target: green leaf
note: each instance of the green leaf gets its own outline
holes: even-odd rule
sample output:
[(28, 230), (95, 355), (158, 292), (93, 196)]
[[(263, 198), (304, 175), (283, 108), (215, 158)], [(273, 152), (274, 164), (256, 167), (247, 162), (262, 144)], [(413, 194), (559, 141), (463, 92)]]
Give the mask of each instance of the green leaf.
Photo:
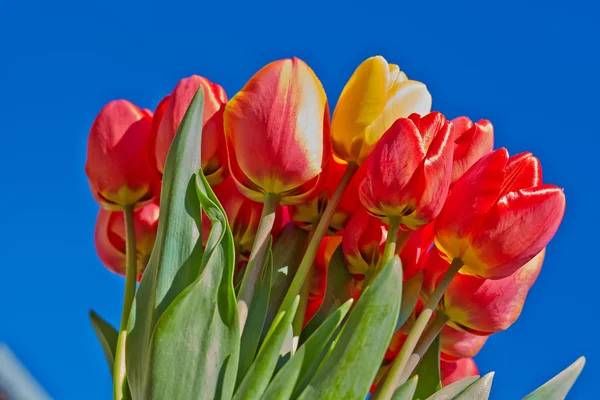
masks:
[(110, 370), (111, 376), (113, 375), (114, 361), (118, 337), (118, 333), (116, 329), (102, 318), (94, 311), (90, 309), (89, 314), (91, 323), (101, 345)]
[(391, 340), (400, 309), (402, 282), (402, 266), (399, 258), (395, 256), (383, 269), (363, 292), (336, 340), (332, 349), (321, 364), (317, 372), (299, 398), (304, 400), (315, 399), (326, 400), (330, 399), (363, 400), (366, 396), (383, 360), (384, 355)]
[(265, 320), (268, 306), (272, 281), (272, 273), (273, 267), (271, 245), (269, 242), (266, 258), (263, 265), (261, 278), (257, 284), (248, 315), (246, 326), (241, 336), (240, 355), (237, 379), (237, 385), (239, 385), (255, 359)]
[(494, 375), (494, 372), (492, 372), (480, 378), (474, 383), (469, 386), (456, 397), (453, 399), (458, 400), (470, 400), (474, 399), (481, 400), (488, 400)]
[(473, 376), (462, 379), (444, 387), (426, 399), (429, 400), (451, 400), (455, 398), (459, 394), (465, 390), (466, 388), (479, 379), (479, 375)]
[[(193, 210), (191, 215), (186, 210), (193, 209), (194, 197), (190, 194), (191, 178), (201, 167), (200, 157), (201, 135), (203, 118), (204, 94), (200, 86), (190, 105), (170, 147), (163, 177), (161, 199), (161, 212), (156, 240), (149, 262), (137, 291), (129, 322), (126, 356), (128, 382), (134, 399), (145, 399), (145, 392), (149, 375), (150, 340), (155, 325), (162, 313), (181, 290), (190, 283), (189, 277), (177, 279), (177, 286), (172, 286), (177, 276), (195, 248), (194, 259), (198, 260), (200, 251), (196, 245), (200, 236), (198, 225), (199, 210)], [(187, 265), (199, 268), (198, 263), (187, 262)], [(184, 268), (185, 272), (193, 268)]]
[(185, 400), (198, 397), (201, 392), (203, 398), (218, 399), (230, 399), (233, 393), (238, 365), (240, 336), (236, 302), (233, 286), (233, 275), (235, 260), (233, 237), (224, 211), (218, 202), (203, 174), (200, 172), (197, 188), (198, 197), (206, 214), (212, 221), (212, 228), (208, 237), (202, 261), (202, 272), (196, 280), (177, 296), (158, 321), (152, 339), (151, 374), (149, 395), (145, 398), (160, 400), (164, 399)]
[(414, 310), (419, 298), (423, 281), (423, 273), (422, 271), (412, 277), (404, 283), (402, 297), (403, 295), (401, 308), (395, 330), (398, 331), (408, 319)]
[(336, 304), (343, 304), (354, 296), (353, 276), (348, 271), (342, 249), (340, 244), (333, 254), (327, 269), (326, 288), (322, 304), (312, 319), (306, 325), (301, 334), (300, 343), (303, 343), (326, 319), (329, 315), (337, 309)]
[(585, 357), (581, 357), (572, 364), (553, 378), (525, 397), (524, 400), (561, 400), (565, 398), (573, 385), (582, 371), (586, 361)]
[(418, 376), (414, 376), (395, 390), (392, 396), (392, 400), (412, 400), (416, 390), (418, 382)]
[(438, 335), (424, 355), (413, 375), (417, 375), (420, 377), (415, 394), (415, 398), (425, 399), (433, 394), (442, 388), (441, 382), (440, 365), (440, 339)]
[(312, 377), (324, 354), (324, 352), (337, 328), (341, 323), (349, 310), (353, 300), (350, 299), (334, 312), (308, 339), (298, 350), (276, 375), (269, 385), (261, 400), (275, 400), (292, 398), (293, 393), (300, 391), (305, 387), (302, 384)]
[(234, 400), (250, 400), (260, 398), (266, 389), (272, 376), (280, 354), (280, 351), (291, 325), (299, 303), (299, 296), (297, 296), (290, 309), (278, 315), (273, 323), (272, 327), (269, 331), (261, 348), (253, 364), (235, 393)]
[(297, 226), (294, 222), (289, 222), (283, 229), (274, 243), (272, 248), (273, 256), (273, 277), (268, 310), (263, 330), (262, 339), (266, 334), (271, 326), (300, 263), (304, 255), (305, 248), (307, 244), (308, 234), (306, 231)]

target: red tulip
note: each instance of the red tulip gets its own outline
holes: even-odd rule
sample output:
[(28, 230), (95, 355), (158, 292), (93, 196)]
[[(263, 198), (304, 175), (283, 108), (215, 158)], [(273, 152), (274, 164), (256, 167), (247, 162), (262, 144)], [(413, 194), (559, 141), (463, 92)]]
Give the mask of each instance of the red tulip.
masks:
[(487, 340), (488, 336), (481, 336), (462, 331), (457, 330), (448, 325), (446, 325), (442, 330), (440, 334), (441, 350), (441, 359), (447, 362), (452, 362), (462, 358), (474, 357), (481, 349)]
[(473, 359), (471, 358), (465, 358), (452, 362), (440, 361), (440, 367), (442, 386), (444, 387), (465, 378), (479, 375), (479, 371)]
[(266, 193), (279, 196), (282, 204), (296, 204), (308, 199), (317, 186), (321, 172), (329, 157), (330, 148), (329, 129), (329, 112), (324, 89), (313, 71), (301, 60), (293, 58), (273, 62), (264, 67), (253, 76), (239, 93), (230, 100), (226, 107), (224, 116), (230, 171), (241, 191), (249, 198), (262, 202)]
[[(289, 206), (292, 220), (305, 229), (312, 230), (318, 224), (330, 198), (331, 198), (344, 174), (348, 165), (332, 155), (326, 166), (318, 187), (315, 191), (317, 195), (306, 202), (299, 204)], [(334, 235), (342, 231), (345, 227), (352, 214), (361, 206), (358, 194), (358, 189), (360, 182), (364, 179), (366, 168), (360, 167), (353, 176), (343, 194), (332, 218), (329, 229), (328, 234)]]
[(466, 117), (460, 117), (452, 120), (455, 137), (453, 158), (452, 177), (451, 184), (453, 184), (476, 162), (481, 158), (492, 151), (494, 138), (493, 131), (493, 127), (490, 121), (486, 120), (481, 120), (475, 123)]
[(417, 114), (396, 121), (376, 145), (367, 162), (366, 176), (361, 185), (359, 191), (361, 202), (372, 214), (381, 218), (399, 217), (401, 225), (412, 230), (417, 229), (432, 221), (437, 216), (445, 201), (450, 183), (452, 167), (452, 146), (453, 130), (452, 125), (442, 114), (435, 112), (422, 117)]
[(158, 182), (154, 173), (147, 161), (148, 140), (151, 132), (152, 119), (149, 114), (128, 101), (124, 100), (117, 100), (109, 103), (102, 109), (94, 121), (90, 131), (88, 140), (87, 159), (85, 169), (93, 195), (103, 207), (112, 210), (119, 210), (123, 207), (146, 202), (154, 196)]
[(421, 269), (421, 262), (424, 256), (433, 244), (434, 228), (432, 223), (431, 223), (413, 232), (406, 244), (399, 254), (402, 263), (403, 273), (403, 280), (406, 281), (418, 273)]
[(351, 218), (344, 232), (342, 242), (342, 248), (347, 264), (348, 269), (350, 273), (365, 275), (375, 272), (379, 269), (388, 232), (386, 225), (378, 219), (371, 216), (360, 208)]
[[(124, 276), (126, 264), (126, 236), (125, 223), (123, 212), (119, 211), (111, 211), (101, 208), (98, 214), (95, 231), (95, 241), (96, 249), (100, 259), (107, 268), (111, 271)], [(137, 261), (137, 272), (138, 280), (140, 279), (145, 268), (152, 251), (157, 232), (159, 213), (159, 209), (156, 199), (155, 200), (134, 211), (134, 227), (136, 239)]]
[[(529, 290), (535, 281), (541, 269), (546, 250), (542, 250), (539, 254), (511, 275), (502, 279), (492, 280), (465, 274), (459, 272), (454, 278), (445, 292), (440, 304), (446, 315), (450, 318), (449, 325), (456, 329), (479, 335), (486, 335), (507, 329), (519, 317)], [(433, 290), (449, 266), (448, 262), (441, 257), (436, 249), (432, 249), (427, 255), (424, 261), (424, 278), (422, 295), (425, 299)]]
[(155, 141), (155, 153), (157, 170), (163, 173), (166, 160), (171, 143), (191, 102), (199, 87), (202, 86), (204, 93), (204, 101), (202, 135), (201, 156), (201, 165), (204, 173), (211, 186), (219, 183), (226, 177), (227, 167), (227, 156), (223, 128), (223, 113), (227, 97), (223, 87), (195, 74), (181, 80), (170, 95), (165, 98), (158, 107), (154, 117)]
[(409, 335), (402, 330), (403, 329), (399, 329), (399, 330), (395, 332), (384, 356), (384, 360), (392, 360), (398, 355), (408, 336)]
[(563, 190), (553, 185), (542, 184), (540, 161), (529, 153), (523, 153), (510, 158), (505, 148), (493, 152), (484, 157), (471, 168), (455, 183), (446, 203), (435, 224), (436, 235), (435, 240), (437, 246), (445, 254), (447, 259), (460, 259), (464, 264), (463, 271), (484, 278), (499, 279), (509, 276), (539, 253), (549, 242), (557, 230), (563, 217), (565, 206), (565, 198)]

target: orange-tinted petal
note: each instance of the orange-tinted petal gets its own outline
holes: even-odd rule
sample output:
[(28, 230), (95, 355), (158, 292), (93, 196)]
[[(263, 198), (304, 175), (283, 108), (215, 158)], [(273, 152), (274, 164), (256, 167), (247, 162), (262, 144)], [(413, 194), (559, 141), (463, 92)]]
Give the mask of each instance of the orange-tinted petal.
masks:
[(487, 340), (488, 336), (481, 336), (455, 329), (448, 325), (446, 325), (442, 330), (440, 334), (441, 350), (441, 359), (447, 362), (455, 361), (462, 358), (473, 357), (479, 352)]
[(465, 358), (452, 362), (448, 362), (440, 361), (440, 367), (442, 386), (447, 386), (462, 379), (472, 376), (477, 376), (479, 373), (477, 366), (472, 358)]

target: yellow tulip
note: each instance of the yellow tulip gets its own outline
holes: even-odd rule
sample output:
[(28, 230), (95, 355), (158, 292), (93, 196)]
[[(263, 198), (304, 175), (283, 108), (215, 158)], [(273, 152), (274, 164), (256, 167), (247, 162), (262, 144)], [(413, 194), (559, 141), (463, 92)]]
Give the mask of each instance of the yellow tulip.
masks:
[(342, 91), (333, 115), (331, 127), (331, 136), (333, 148), (337, 156), (346, 161), (361, 164), (368, 156), (378, 141), (397, 119), (416, 113), (423, 115), (429, 113), (431, 109), (431, 96), (426, 87), (423, 83), (411, 80), (394, 64), (389, 64), (381, 55), (367, 59), (360, 64)]

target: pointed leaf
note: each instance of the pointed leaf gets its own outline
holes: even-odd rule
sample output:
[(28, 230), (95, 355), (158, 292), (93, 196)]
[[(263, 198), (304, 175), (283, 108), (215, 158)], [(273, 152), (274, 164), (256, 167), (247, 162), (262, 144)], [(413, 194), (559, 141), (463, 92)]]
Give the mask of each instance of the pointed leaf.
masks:
[(425, 399), (441, 389), (440, 358), (440, 340), (439, 335), (432, 343), (429, 348), (425, 353), (414, 373), (414, 375), (419, 375), (419, 380), (415, 394), (415, 398)]
[[(171, 288), (179, 270), (190, 256), (200, 236), (197, 221), (198, 209), (191, 215), (185, 210), (190, 208), (188, 190), (191, 176), (200, 169), (200, 152), (204, 102), (203, 89), (200, 87), (189, 107), (171, 145), (166, 162), (162, 183), (161, 204), (161, 213), (156, 241), (151, 256), (137, 292), (130, 316), (126, 353), (127, 372), (129, 385), (134, 399), (144, 399), (146, 384), (149, 374), (150, 338), (161, 312), (166, 309), (170, 301), (164, 302), (169, 292), (169, 301), (179, 294)], [(190, 283), (179, 279), (179, 292)]]
[(233, 399), (236, 400), (250, 400), (260, 398), (267, 387), (272, 376), (280, 354), (280, 350), (290, 328), (299, 303), (299, 296), (297, 296), (290, 309), (285, 312), (278, 314), (261, 347), (256, 359), (237, 390)]
[(402, 304), (395, 330), (398, 331), (408, 319), (414, 310), (419, 298), (423, 281), (423, 273), (422, 271), (412, 277), (404, 283), (402, 295)]
[(249, 311), (245, 329), (242, 334), (240, 349), (240, 356), (237, 379), (237, 385), (239, 385), (255, 359), (265, 320), (268, 306), (272, 281), (272, 271), (273, 267), (271, 245), (269, 242), (267, 253), (262, 270), (261, 278), (257, 284)]
[(102, 318), (94, 311), (90, 309), (89, 314), (91, 323), (101, 345), (110, 370), (111, 376), (113, 376), (114, 360), (118, 338), (118, 333), (116, 329)]
[(233, 238), (224, 212), (201, 171), (197, 183), (197, 191), (199, 199), (206, 214), (211, 220), (212, 226), (206, 245), (202, 260), (202, 272), (196, 280), (177, 296), (158, 321), (152, 339), (151, 370), (148, 399), (180, 399), (184, 400), (196, 398), (200, 392), (204, 398), (217, 399), (230, 399), (233, 393), (238, 365), (240, 334), (236, 302), (233, 286), (233, 274), (235, 259)]
[(399, 312), (402, 286), (402, 266), (399, 258), (395, 256), (382, 270), (363, 292), (336, 340), (332, 349), (321, 364), (317, 372), (299, 398), (304, 400), (315, 399), (326, 400), (330, 399), (361, 400), (365, 398), (378, 371), (392, 336)]
[(487, 400), (491, 391), (491, 388), (494, 375), (494, 372), (491, 372), (480, 378), (475, 382), (466, 388), (462, 393), (453, 399), (458, 400), (470, 400), (474, 399), (481, 400)]
[(479, 379), (479, 375), (473, 376), (462, 379), (444, 387), (426, 399), (429, 400), (451, 400), (455, 398), (459, 394), (465, 390), (466, 388)]
[(553, 378), (547, 382), (530, 394), (525, 397), (524, 400), (561, 400), (565, 398), (580, 374), (584, 366), (586, 361), (585, 357), (581, 357), (572, 364)]
[(416, 390), (418, 382), (418, 376), (414, 376), (395, 390), (392, 396), (392, 400), (412, 400)]
[(303, 388), (302, 383), (311, 378), (318, 365), (331, 338), (349, 310), (353, 300), (351, 299), (345, 303), (332, 314), (309, 338), (298, 350), (276, 375), (269, 385), (261, 400), (275, 400), (292, 398), (292, 394), (298, 390)]

